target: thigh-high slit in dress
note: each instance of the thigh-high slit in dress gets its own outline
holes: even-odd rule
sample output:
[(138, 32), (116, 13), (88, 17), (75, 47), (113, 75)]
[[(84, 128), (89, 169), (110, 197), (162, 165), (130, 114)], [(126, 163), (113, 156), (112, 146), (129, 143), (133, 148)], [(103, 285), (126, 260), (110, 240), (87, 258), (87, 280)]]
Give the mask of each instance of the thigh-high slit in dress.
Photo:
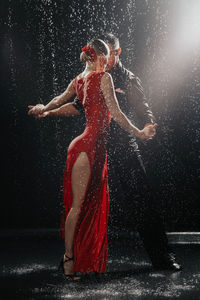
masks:
[(106, 141), (111, 117), (108, 109), (106, 105), (104, 97), (100, 87), (101, 79), (105, 72), (93, 72), (84, 78), (79, 79), (76, 77), (73, 82), (76, 93), (83, 105), (85, 111), (86, 121), (86, 127), (83, 133), (74, 139), (69, 146), (68, 150), (63, 182), (63, 188), (64, 210), (61, 225), (61, 235), (64, 240), (64, 231), (65, 221), (72, 205), (73, 197), (71, 182), (71, 175), (73, 166), (81, 152), (85, 152), (88, 157), (90, 165), (90, 175), (81, 207), (81, 210), (75, 227), (73, 249), (74, 247), (74, 271), (83, 273), (96, 272), (100, 273), (105, 272), (108, 254), (107, 233), (109, 205), (108, 176), (107, 178), (107, 164)]

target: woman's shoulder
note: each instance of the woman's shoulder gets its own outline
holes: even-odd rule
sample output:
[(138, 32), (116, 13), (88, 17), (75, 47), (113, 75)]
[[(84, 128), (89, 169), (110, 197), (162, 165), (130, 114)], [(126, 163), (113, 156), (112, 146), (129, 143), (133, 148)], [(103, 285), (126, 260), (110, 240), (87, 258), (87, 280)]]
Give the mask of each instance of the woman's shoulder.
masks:
[(76, 76), (74, 79), (74, 80), (78, 81), (84, 78), (83, 73), (82, 71), (81, 73), (80, 73), (77, 75)]
[(105, 82), (107, 82), (107, 83), (112, 81), (112, 76), (107, 72), (102, 72), (102, 75), (101, 80)]
[(105, 74), (106, 73), (108, 72), (99, 72), (93, 71), (95, 72), (92, 72), (86, 76), (87, 80), (92, 81), (90, 80), (94, 81), (98, 80), (96, 81), (101, 81), (102, 78)]
[(106, 71), (102, 72), (102, 74), (103, 74), (105, 78), (111, 78), (112, 76)]

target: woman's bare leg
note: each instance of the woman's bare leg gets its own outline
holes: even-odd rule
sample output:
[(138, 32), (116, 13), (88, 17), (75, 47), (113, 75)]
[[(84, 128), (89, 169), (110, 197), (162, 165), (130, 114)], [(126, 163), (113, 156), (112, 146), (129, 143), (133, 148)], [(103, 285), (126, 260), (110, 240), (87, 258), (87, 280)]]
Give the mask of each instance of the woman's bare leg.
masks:
[[(71, 180), (73, 197), (72, 206), (66, 219), (65, 226), (65, 254), (69, 257), (73, 257), (73, 245), (74, 233), (77, 220), (79, 215), (82, 202), (84, 197), (88, 182), (90, 174), (90, 165), (88, 157), (86, 153), (85, 152), (81, 152), (78, 157), (72, 169)], [(65, 273), (68, 274), (73, 273), (73, 261), (69, 261), (69, 262), (64, 264)]]

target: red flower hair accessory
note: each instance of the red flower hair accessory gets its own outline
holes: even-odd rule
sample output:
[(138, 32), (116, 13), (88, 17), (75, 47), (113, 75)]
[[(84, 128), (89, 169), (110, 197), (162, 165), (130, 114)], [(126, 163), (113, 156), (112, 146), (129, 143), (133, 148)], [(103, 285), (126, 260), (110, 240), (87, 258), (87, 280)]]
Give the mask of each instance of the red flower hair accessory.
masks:
[(97, 58), (96, 52), (95, 52), (94, 48), (90, 48), (92, 47), (85, 45), (87, 46), (84, 46), (81, 50), (85, 53), (90, 57), (91, 62), (95, 62)]

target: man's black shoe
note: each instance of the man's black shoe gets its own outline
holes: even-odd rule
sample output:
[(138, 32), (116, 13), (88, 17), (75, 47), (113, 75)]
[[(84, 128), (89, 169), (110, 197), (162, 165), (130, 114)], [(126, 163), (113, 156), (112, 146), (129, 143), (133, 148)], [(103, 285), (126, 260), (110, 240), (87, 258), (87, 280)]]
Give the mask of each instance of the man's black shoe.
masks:
[(175, 254), (169, 253), (167, 254), (166, 254), (157, 260), (153, 262), (153, 268), (156, 270), (165, 270), (176, 271), (181, 271), (182, 269), (181, 265), (180, 264), (176, 262), (174, 255)]

